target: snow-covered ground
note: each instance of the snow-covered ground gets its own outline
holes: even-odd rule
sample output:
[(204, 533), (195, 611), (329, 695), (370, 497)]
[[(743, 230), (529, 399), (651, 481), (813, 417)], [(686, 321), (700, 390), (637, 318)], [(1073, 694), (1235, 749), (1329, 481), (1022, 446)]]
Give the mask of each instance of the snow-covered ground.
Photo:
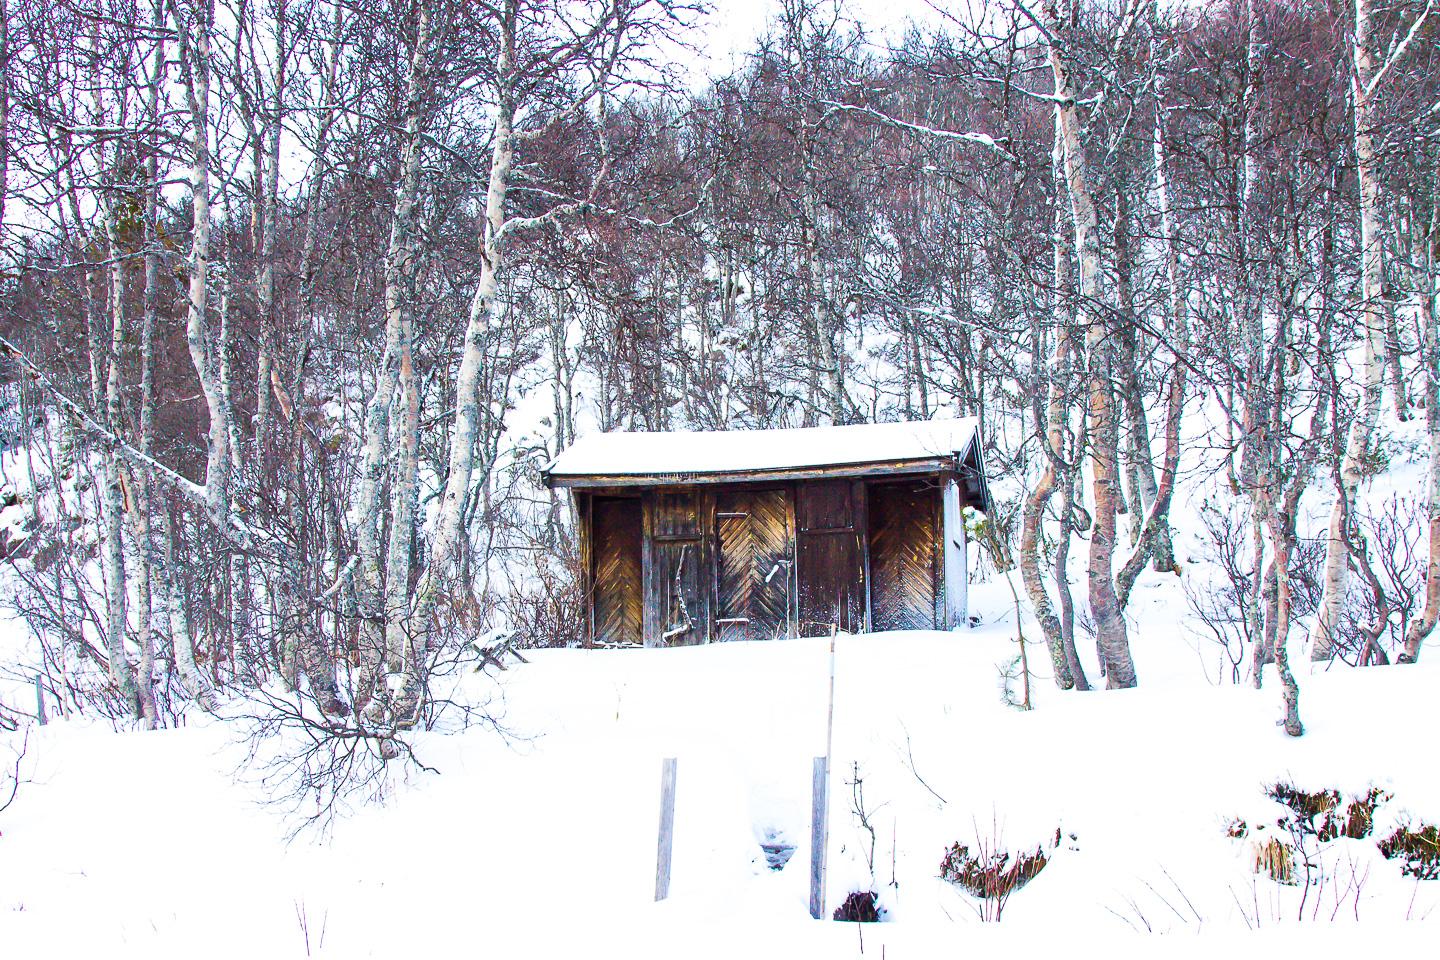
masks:
[[(265, 789), (238, 773), (237, 725), (202, 721), (158, 733), (115, 733), (106, 725), (59, 721), (32, 732), (20, 797), (0, 819), (0, 944), (8, 956), (536, 956), (881, 956), (933, 956), (981, 946), (1064, 944), (1102, 935), (1124, 954), (1154, 951), (1135, 929), (1200, 935), (1195, 951), (1236, 940), (1257, 951), (1296, 942), (1327, 955), (1347, 944), (1432, 942), (1440, 922), (1440, 882), (1415, 883), (1365, 841), (1334, 841), (1322, 853), (1325, 884), (1310, 887), (1305, 922), (1295, 920), (1301, 891), (1254, 875), (1248, 843), (1225, 836), (1230, 817), (1265, 823), (1282, 811), (1264, 792), (1276, 779), (1356, 793), (1376, 784), (1395, 795), (1377, 818), (1378, 836), (1404, 816), (1440, 820), (1440, 770), (1429, 743), (1440, 724), (1439, 663), (1302, 676), (1307, 736), (1292, 741), (1276, 727), (1277, 692), (1206, 685), (1180, 618), (1179, 588), (1165, 581), (1138, 596), (1134, 648), (1143, 686), (1129, 692), (1061, 695), (1040, 677), (1032, 713), (1003, 704), (998, 671), (1016, 652), (1003, 583), (980, 587), (971, 605), (992, 622), (972, 631), (840, 637), (837, 647), (829, 910), (852, 889), (875, 888), (892, 922), (864, 926), (810, 920), (807, 905), (811, 758), (824, 752), (829, 643), (822, 639), (653, 651), (540, 651), (505, 673), (495, 705), (509, 736), (484, 727), (418, 738), (419, 757), (440, 772), (414, 775), (387, 799), (336, 821), (329, 838), (284, 839), (293, 822), (265, 803)], [(937, 877), (943, 851), (956, 840), (975, 848), (998, 840), (1013, 852), (1044, 845), (1051, 863), (1009, 902), (999, 925), (981, 924), (972, 900)], [(653, 903), (661, 758), (679, 759), (671, 899)], [(768, 870), (759, 843), (776, 835), (798, 848), (782, 872)], [(850, 783), (858, 770), (875, 849), (855, 814)]]
[[(1002, 675), (1017, 653), (1011, 586), (979, 562), (969, 605), (980, 626), (956, 632), (840, 637), (837, 645), (827, 915), (854, 889), (875, 889), (890, 922), (862, 925), (810, 920), (808, 907), (811, 759), (825, 752), (829, 641), (802, 640), (649, 651), (537, 650), (495, 680), (468, 673), (457, 699), (488, 704), (505, 732), (483, 725), (415, 736), (416, 756), (437, 773), (413, 771), (378, 804), (362, 805), (335, 820), (329, 833), (288, 839), (296, 824), (247, 762), (242, 723), (189, 714), (178, 729), (117, 733), (109, 723), (70, 719), (31, 729), (17, 801), (0, 815), (0, 958), (49, 956), (392, 957), (407, 955), (530, 957), (938, 956), (980, 950), (1033, 953), (1099, 943), (1110, 956), (1153, 956), (1158, 946), (1144, 931), (1167, 933), (1163, 955), (1285, 952), (1324, 957), (1409, 947), (1427, 957), (1440, 927), (1440, 881), (1416, 882), (1377, 854), (1375, 841), (1403, 822), (1440, 823), (1440, 773), (1432, 743), (1440, 726), (1440, 654), (1432, 637), (1418, 666), (1312, 671), (1294, 633), (1306, 736), (1291, 740), (1277, 726), (1280, 698), (1273, 675), (1262, 690), (1221, 682), (1223, 658), (1186, 596), (1218, 583), (1213, 550), (1197, 517), (1202, 502), (1228, 503), (1222, 474), (1195, 438), (1173, 516), (1183, 578), (1145, 571), (1127, 611), (1140, 688), (1087, 694), (1057, 692), (1028, 615), (1034, 711), (1007, 705)], [(1232, 821), (1269, 825), (1286, 812), (1265, 793), (1277, 781), (1357, 795), (1376, 785), (1394, 797), (1379, 809), (1372, 838), (1310, 845), (1315, 883), (1284, 886), (1255, 871), (1251, 839), (1226, 836)], [(1047, 853), (1049, 865), (1009, 900), (1000, 923), (982, 923), (975, 901), (938, 877), (942, 855), (954, 843)], [(1387, 472), (1363, 493), (1372, 506), (1424, 489), (1418, 424), (1393, 435)], [(661, 762), (679, 761), (671, 897), (653, 902)], [(1323, 481), (1302, 504), (1302, 533), (1320, 530), (1329, 505)], [(783, 871), (768, 870), (760, 844), (776, 840), (797, 848)], [(24, 623), (0, 620), (0, 653), (30, 645)], [(1077, 600), (1083, 593), (1083, 543), (1071, 553)], [(19, 733), (0, 735), (0, 763), (22, 742)], [(1081, 650), (1091, 681), (1101, 681), (1082, 629)], [(856, 814), (856, 778), (873, 839)]]

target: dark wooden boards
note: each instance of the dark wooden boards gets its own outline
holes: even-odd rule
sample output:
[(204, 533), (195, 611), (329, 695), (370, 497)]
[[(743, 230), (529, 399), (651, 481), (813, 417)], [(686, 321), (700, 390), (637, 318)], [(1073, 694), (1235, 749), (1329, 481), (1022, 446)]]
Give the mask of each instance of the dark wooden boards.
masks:
[(940, 487), (932, 483), (908, 481), (870, 485), (867, 489), (871, 615), (871, 628), (875, 631), (933, 629), (937, 626), (936, 614), (941, 584), (941, 552)]
[(678, 646), (720, 641), (755, 640), (871, 630), (932, 629), (945, 626), (944, 485), (952, 475), (902, 476), (883, 481), (844, 478), (706, 486), (665, 486), (633, 492), (622, 489), (577, 494), (582, 536), (580, 551), (587, 578), (587, 634), (596, 645)]
[(863, 485), (847, 480), (827, 480), (796, 484), (798, 629), (801, 636), (825, 635), (837, 628), (842, 631), (859, 631), (865, 628), (865, 572), (858, 520), (863, 511)]
[(594, 497), (591, 503), (592, 607), (592, 642), (598, 645), (636, 645), (642, 641), (642, 526), (641, 501), (637, 498)]
[(788, 490), (735, 488), (717, 492), (715, 501), (717, 610), (716, 638), (723, 641), (772, 639), (788, 635), (793, 582), (792, 575), (790, 500)]
[(713, 494), (681, 489), (650, 492), (645, 498), (644, 580), (644, 642), (646, 646), (676, 646), (706, 643), (711, 639), (712, 556), (708, 541), (714, 502)]

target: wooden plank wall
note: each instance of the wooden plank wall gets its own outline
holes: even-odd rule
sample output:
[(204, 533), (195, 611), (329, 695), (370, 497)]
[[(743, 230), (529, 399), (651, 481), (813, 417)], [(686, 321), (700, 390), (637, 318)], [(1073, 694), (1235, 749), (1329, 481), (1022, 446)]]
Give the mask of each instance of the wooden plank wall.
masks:
[(599, 645), (673, 646), (732, 640), (823, 635), (838, 627), (841, 631), (935, 629), (948, 619), (941, 487), (934, 478), (909, 478), (876, 482), (837, 478), (758, 488), (753, 485), (646, 489), (639, 496), (587, 495), (580, 504), (589, 596), (590, 637)]

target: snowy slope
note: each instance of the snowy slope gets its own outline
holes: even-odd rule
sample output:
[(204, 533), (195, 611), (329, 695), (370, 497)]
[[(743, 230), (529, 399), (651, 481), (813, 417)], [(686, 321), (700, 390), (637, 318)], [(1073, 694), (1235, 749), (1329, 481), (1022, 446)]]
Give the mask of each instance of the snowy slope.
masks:
[[(1000, 703), (997, 668), (1015, 652), (1006, 623), (971, 631), (841, 637), (837, 654), (830, 907), (871, 880), (848, 782), (857, 763), (876, 840), (874, 882), (894, 922), (866, 927), (810, 921), (807, 911), (810, 758), (824, 751), (828, 656), (823, 639), (654, 651), (541, 651), (506, 674), (503, 719), (509, 738), (481, 728), (419, 739), (420, 757), (441, 773), (417, 775), (387, 802), (339, 821), (330, 840), (282, 841), (287, 825), (254, 783), (235, 783), (234, 726), (202, 725), (144, 735), (58, 722), (32, 734), (29, 782), (0, 823), (0, 941), (7, 955), (286, 956), (383, 957), (401, 954), (708, 956), (858, 955), (886, 944), (887, 956), (930, 956), (1015, 933), (1039, 945), (1076, 935), (1118, 937), (1122, 953), (1153, 950), (1128, 934), (1146, 925), (1261, 947), (1278, 934), (1248, 930), (1294, 913), (1297, 893), (1251, 873), (1244, 842), (1225, 837), (1227, 818), (1273, 816), (1263, 788), (1277, 778), (1356, 791), (1377, 783), (1397, 797), (1381, 815), (1440, 818), (1440, 770), (1420, 744), (1440, 723), (1434, 662), (1403, 670), (1342, 671), (1308, 679), (1304, 689), (1309, 735), (1295, 742), (1275, 728), (1275, 692), (1158, 682), (1127, 693), (1061, 696), (1037, 681), (1037, 710), (1024, 714)], [(1440, 883), (1414, 884), (1360, 841), (1330, 854), (1355, 858), (1369, 874), (1356, 904), (1345, 896), (1335, 920), (1327, 899), (1321, 924), (1286, 922), (1284, 936), (1331, 947), (1363, 937), (1409, 942), (1435, 936)], [(1059, 826), (1067, 836), (1044, 873), (1011, 900), (999, 928), (983, 930), (970, 900), (936, 877), (945, 846), (1000, 836), (1012, 850), (1045, 842)], [(672, 899), (652, 901), (660, 759), (679, 758)], [(1184, 647), (1172, 631), (1146, 630), (1135, 642), (1142, 676)], [(758, 843), (775, 832), (799, 846), (783, 872), (766, 870)], [(1337, 868), (1334, 884), (1317, 895), (1335, 899), (1346, 872)]]

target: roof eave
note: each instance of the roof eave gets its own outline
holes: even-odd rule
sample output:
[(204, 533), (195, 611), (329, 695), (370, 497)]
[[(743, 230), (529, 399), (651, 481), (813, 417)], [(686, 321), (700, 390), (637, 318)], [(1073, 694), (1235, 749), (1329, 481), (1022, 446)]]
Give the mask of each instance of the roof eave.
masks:
[(635, 474), (557, 474), (547, 471), (542, 474), (542, 480), (549, 488), (634, 487), (673, 485), (704, 485), (742, 482), (746, 483), (803, 479), (854, 478), (952, 473), (956, 471), (962, 457), (946, 456), (862, 463), (814, 465), (804, 467)]

